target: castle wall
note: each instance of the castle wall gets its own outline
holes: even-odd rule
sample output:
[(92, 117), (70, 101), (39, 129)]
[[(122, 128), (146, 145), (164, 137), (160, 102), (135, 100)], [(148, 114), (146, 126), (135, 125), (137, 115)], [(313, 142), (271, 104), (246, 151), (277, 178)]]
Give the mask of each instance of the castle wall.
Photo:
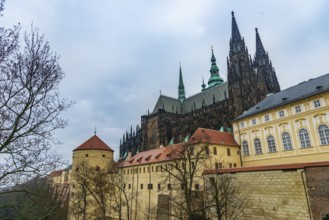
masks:
[[(237, 172), (236, 174), (228, 174), (236, 178), (237, 183), (241, 186), (242, 194), (247, 198), (247, 205), (244, 206), (241, 212), (241, 217), (238, 219), (249, 220), (260, 219), (297, 220), (310, 219), (310, 215), (307, 198), (304, 185), (304, 173), (303, 169), (293, 170), (281, 171), (283, 170), (265, 171)], [(207, 177), (212, 177), (210, 173)]]

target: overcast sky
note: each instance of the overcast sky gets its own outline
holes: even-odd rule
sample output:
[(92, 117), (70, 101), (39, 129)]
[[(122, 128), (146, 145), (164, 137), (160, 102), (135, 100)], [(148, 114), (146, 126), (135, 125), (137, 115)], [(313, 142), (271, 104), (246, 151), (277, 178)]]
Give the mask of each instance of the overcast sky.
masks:
[(244, 38), (250, 54), (253, 56), (255, 51), (255, 26), (258, 28), (263, 44), (269, 55), (277, 74), (282, 89), (329, 72), (329, 24), (329, 1), (323, 0), (304, 1), (250, 0), (221, 1), (217, 0), (168, 0), (164, 1), (128, 0), (95, 0), (91, 1), (77, 0), (6, 0), (4, 16), (0, 18), (2, 26), (9, 27), (20, 22), (24, 31), (30, 29), (32, 23), (43, 33), (54, 51), (61, 56), (60, 63), (66, 75), (59, 88), (62, 96), (77, 103), (61, 116), (69, 120), (69, 125), (63, 130), (55, 133), (56, 137), (64, 143), (57, 148), (66, 160), (71, 160), (72, 150), (92, 136), (96, 126), (98, 136), (106, 142), (115, 152), (115, 157), (118, 157), (120, 139), (125, 131), (140, 124), (140, 116), (147, 113), (148, 108), (152, 111), (161, 90), (162, 94), (177, 97), (179, 61), (181, 62), (186, 93), (187, 97), (201, 91), (202, 75), (206, 82), (210, 75), (211, 46), (213, 46), (221, 76), (226, 80), (227, 76), (226, 60), (228, 55), (231, 30), (231, 11), (234, 11), (241, 34)]

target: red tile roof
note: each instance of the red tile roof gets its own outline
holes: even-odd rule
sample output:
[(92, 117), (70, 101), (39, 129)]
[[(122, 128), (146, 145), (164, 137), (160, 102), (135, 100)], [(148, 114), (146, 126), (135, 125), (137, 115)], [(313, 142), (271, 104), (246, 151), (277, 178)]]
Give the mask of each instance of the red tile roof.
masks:
[(62, 170), (56, 170), (58, 171), (53, 171), (48, 175), (52, 177), (58, 176), (61, 176), (62, 174)]
[(195, 132), (191, 137), (189, 141), (191, 143), (201, 143), (218, 144), (234, 146), (239, 146), (237, 142), (234, 139), (234, 137), (232, 133), (224, 132), (222, 132), (214, 130), (202, 128), (198, 128)]
[(114, 151), (104, 142), (96, 135), (95, 135), (93, 136), (78, 147), (73, 150), (73, 151), (84, 150), (97, 150)]
[(207, 170), (204, 171), (204, 174), (217, 174), (227, 173), (246, 172), (261, 171), (280, 170), (302, 169), (310, 167), (314, 167), (329, 166), (329, 161), (321, 161), (323, 162), (318, 162), (300, 163), (288, 164), (272, 165), (262, 166), (244, 167), (234, 168)]
[(179, 159), (180, 155), (179, 154), (179, 148), (183, 146), (196, 144), (197, 143), (202, 143), (217, 144), (233, 146), (239, 146), (235, 141), (232, 133), (222, 132), (214, 130), (206, 129), (202, 128), (198, 128), (196, 132), (190, 138), (189, 142), (184, 142), (164, 147), (162, 147), (138, 153), (129, 159), (122, 162), (121, 166), (124, 167), (134, 166), (138, 165), (155, 163), (167, 161), (172, 160)]

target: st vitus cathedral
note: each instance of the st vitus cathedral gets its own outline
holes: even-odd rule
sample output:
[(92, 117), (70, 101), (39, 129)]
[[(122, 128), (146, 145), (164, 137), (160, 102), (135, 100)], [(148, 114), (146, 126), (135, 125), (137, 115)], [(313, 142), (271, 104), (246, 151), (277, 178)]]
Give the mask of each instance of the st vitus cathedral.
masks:
[(161, 94), (152, 112), (146, 115), (141, 116), (141, 126), (137, 126), (135, 131), (131, 128), (130, 133), (126, 132), (120, 142), (120, 159), (126, 158), (127, 152), (135, 153), (159, 147), (161, 145), (168, 145), (186, 140), (193, 134), (198, 127), (213, 129), (218, 129), (230, 130), (230, 121), (238, 116), (253, 106), (269, 94), (280, 91), (280, 86), (277, 79), (276, 74), (268, 55), (263, 46), (257, 28), (256, 29), (256, 52), (253, 60), (249, 54), (243, 38), (240, 34), (233, 12), (232, 13), (232, 29), (229, 55), (227, 59), (227, 83), (219, 76), (219, 71), (213, 49), (211, 56), (210, 76), (207, 85), (203, 82), (201, 86), (201, 92), (186, 98), (181, 66), (179, 71), (178, 98), (169, 97)]

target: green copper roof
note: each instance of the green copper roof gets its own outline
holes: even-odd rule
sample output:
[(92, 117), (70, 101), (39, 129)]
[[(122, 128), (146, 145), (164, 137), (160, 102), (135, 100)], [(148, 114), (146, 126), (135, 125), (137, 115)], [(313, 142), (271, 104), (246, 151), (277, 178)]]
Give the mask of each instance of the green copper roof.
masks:
[(224, 80), (219, 75), (219, 69), (216, 63), (216, 59), (213, 52), (213, 47), (212, 49), (211, 66), (210, 71), (211, 75), (208, 81), (208, 88), (212, 87), (216, 85), (222, 84)]

